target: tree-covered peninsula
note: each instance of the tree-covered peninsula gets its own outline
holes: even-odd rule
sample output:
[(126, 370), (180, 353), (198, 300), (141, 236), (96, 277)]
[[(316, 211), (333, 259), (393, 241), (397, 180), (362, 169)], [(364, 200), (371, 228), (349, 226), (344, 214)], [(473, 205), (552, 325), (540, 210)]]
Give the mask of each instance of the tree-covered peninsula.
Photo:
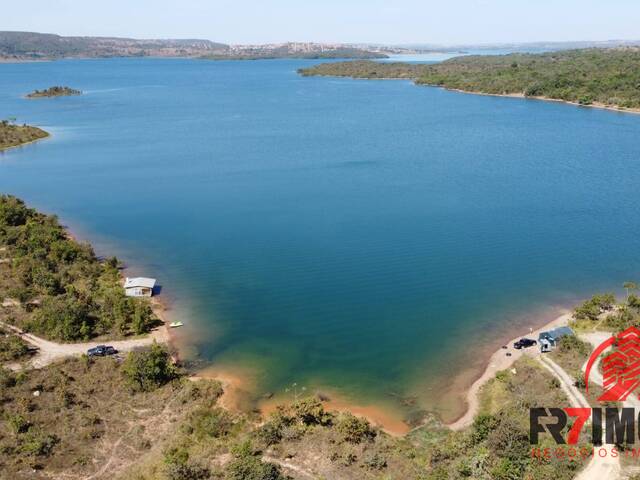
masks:
[(67, 86), (53, 86), (43, 90), (36, 90), (28, 94), (26, 98), (46, 98), (51, 97), (72, 96), (81, 95), (82, 93), (80, 90), (74, 89)]
[(520, 54), (458, 57), (436, 64), (387, 63), (367, 61), (327, 63), (304, 69), (299, 69), (299, 73), (305, 76), (335, 76), (374, 79), (412, 79), (418, 84), (437, 86), (469, 92), (502, 95), (521, 95), (526, 97), (551, 99), (577, 103), (583, 105), (592, 105), (630, 109), (640, 109), (640, 49), (630, 47), (610, 49), (586, 49), (534, 54)]
[(0, 320), (46, 338), (65, 341), (76, 341), (101, 336), (118, 337), (146, 333), (158, 322), (147, 301), (126, 297), (121, 286), (117, 260), (113, 258), (106, 260), (99, 259), (89, 245), (79, 243), (73, 239), (55, 217), (37, 212), (13, 196), (1, 195), (0, 200), (0, 307)]
[(0, 123), (0, 151), (13, 147), (32, 142), (49, 136), (49, 133), (37, 127), (26, 125), (17, 125), (8, 120), (2, 120)]

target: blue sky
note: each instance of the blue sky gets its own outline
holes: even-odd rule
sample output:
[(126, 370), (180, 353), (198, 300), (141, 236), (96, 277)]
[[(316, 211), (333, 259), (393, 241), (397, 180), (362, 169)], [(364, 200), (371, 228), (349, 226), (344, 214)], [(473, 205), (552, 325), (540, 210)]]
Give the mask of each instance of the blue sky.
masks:
[(414, 0), (323, 0), (319, 1), (289, 0), (181, 0), (31, 0), (15, 2), (3, 1), (0, 17), (0, 30), (24, 30), (72, 35), (106, 35), (139, 37), (205, 38), (228, 43), (258, 43), (288, 41), (411, 43), (470, 43), (626, 39), (640, 39), (640, 0), (450, 0), (446, 1)]

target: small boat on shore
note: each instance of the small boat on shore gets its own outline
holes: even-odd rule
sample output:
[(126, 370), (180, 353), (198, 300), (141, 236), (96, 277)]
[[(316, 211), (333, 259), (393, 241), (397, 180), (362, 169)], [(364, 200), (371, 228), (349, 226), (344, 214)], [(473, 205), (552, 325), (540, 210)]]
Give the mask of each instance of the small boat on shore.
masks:
[(177, 328), (183, 326), (183, 323), (180, 321), (174, 321), (176, 322), (171, 322), (169, 325), (170, 328)]

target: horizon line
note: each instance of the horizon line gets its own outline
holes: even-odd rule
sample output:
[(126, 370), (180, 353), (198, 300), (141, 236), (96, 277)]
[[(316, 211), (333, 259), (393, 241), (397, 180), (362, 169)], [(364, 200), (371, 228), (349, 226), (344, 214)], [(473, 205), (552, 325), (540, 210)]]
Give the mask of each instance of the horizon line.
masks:
[(41, 32), (29, 30), (0, 30), (0, 34), (5, 33), (20, 33), (46, 35), (71, 38), (108, 38), (138, 40), (187, 40), (208, 41), (232, 46), (251, 45), (268, 45), (294, 43), (353, 45), (367, 46), (408, 48), (413, 47), (446, 48), (476, 47), (509, 46), (520, 46), (544, 44), (571, 44), (590, 43), (594, 44), (607, 43), (640, 43), (640, 38), (611, 38), (599, 40), (591, 39), (559, 40), (504, 41), (487, 42), (483, 41), (477, 42), (444, 43), (416, 41), (412, 42), (390, 43), (375, 41), (330, 41), (308, 40), (291, 40), (259, 42), (248, 42), (242, 43), (225, 41), (197, 36), (134, 36), (125, 35), (121, 36), (115, 35), (72, 35), (48, 32)]

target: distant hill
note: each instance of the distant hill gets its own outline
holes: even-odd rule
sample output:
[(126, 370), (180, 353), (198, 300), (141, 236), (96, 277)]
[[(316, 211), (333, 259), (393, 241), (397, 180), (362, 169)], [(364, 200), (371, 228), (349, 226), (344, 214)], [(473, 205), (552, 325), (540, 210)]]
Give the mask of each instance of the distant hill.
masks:
[(358, 59), (383, 58), (388, 56), (383, 52), (339, 44), (322, 44), (306, 42), (257, 45), (236, 45), (232, 46), (207, 40), (193, 39), (176, 40), (166, 39), (155, 39), (145, 40), (109, 37), (66, 37), (57, 35), (28, 32), (0, 32), (0, 59), (9, 60), (45, 60), (65, 58), (128, 57), (137, 56), (176, 57), (189, 57), (218, 60), (231, 59), (307, 58), (351, 58)]
[(105, 57), (156, 56), (172, 57), (185, 56), (200, 56), (213, 53), (222, 53), (229, 50), (228, 45), (207, 40), (193, 39), (173, 40), (169, 39), (145, 40), (105, 37), (66, 37), (53, 34), (47, 34), (28, 32), (5, 32), (0, 32), (0, 58), (22, 60), (55, 59), (69, 57), (82, 58)]
[(556, 51), (595, 48), (614, 48), (640, 46), (640, 40), (614, 40), (592, 41), (588, 40), (578, 41), (547, 41), (516, 43), (465, 44), (451, 44), (447, 45), (431, 44), (407, 44), (399, 46), (399, 48), (412, 49), (418, 52), (445, 51), (446, 52), (458, 52), (507, 51), (511, 53), (540, 53), (550, 51)]
[(359, 47), (343, 44), (326, 44), (310, 42), (289, 42), (284, 43), (253, 45), (231, 45), (229, 50), (221, 53), (204, 54), (203, 59), (248, 59), (264, 59), (287, 58), (312, 59), (364, 59), (387, 58), (387, 53), (379, 49)]

